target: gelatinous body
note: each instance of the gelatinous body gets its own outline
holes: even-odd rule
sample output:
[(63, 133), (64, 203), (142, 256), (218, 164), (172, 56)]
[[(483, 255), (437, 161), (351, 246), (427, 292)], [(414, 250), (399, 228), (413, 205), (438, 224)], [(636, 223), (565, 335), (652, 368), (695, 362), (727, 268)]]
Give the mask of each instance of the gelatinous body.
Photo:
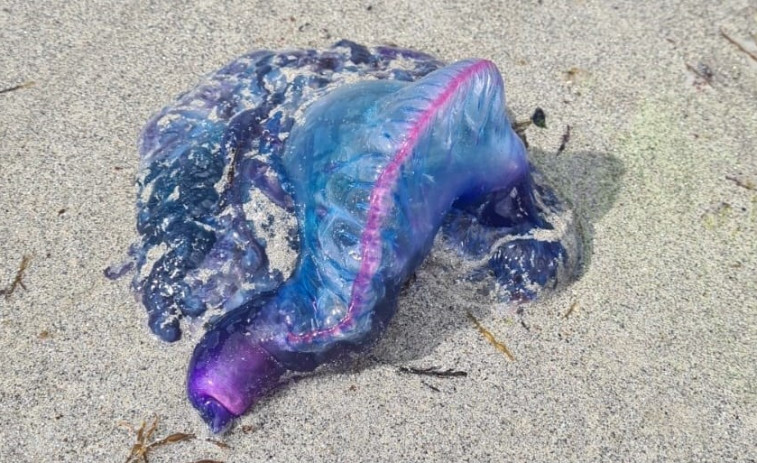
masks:
[[(199, 316), (209, 309), (228, 313), (214, 321), (196, 348), (188, 371), (188, 397), (215, 431), (220, 430), (278, 383), (287, 371), (309, 371), (343, 353), (363, 349), (382, 332), (396, 309), (399, 290), (434, 246), (458, 256), (471, 279), (492, 281), (501, 300), (525, 300), (572, 272), (579, 257), (575, 237), (566, 231), (565, 211), (549, 189), (534, 182), (523, 144), (513, 131), (506, 114), (503, 81), (493, 62), (469, 59), (444, 67), (428, 55), (384, 46), (371, 50), (344, 40), (327, 51), (257, 52), (235, 60), (153, 118), (142, 134), (138, 228), (143, 240), (133, 249), (138, 271), (133, 282), (148, 312), (150, 328), (168, 342), (180, 336), (180, 316)], [(291, 272), (272, 270), (268, 256), (274, 234), (288, 235), (298, 261)], [(268, 218), (263, 218), (254, 207), (267, 202)]]

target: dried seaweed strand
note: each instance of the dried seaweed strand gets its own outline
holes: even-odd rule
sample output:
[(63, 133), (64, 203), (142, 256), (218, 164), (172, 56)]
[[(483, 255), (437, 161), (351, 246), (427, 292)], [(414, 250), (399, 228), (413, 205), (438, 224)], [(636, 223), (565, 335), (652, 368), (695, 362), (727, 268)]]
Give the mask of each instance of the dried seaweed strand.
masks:
[(714, 83), (712, 82), (713, 76), (711, 72), (705, 73), (688, 63), (685, 63), (686, 68), (691, 72), (697, 76), (702, 79), (710, 86)]
[(572, 303), (568, 310), (563, 316), (563, 318), (567, 319), (575, 310), (578, 306), (579, 305), (578, 301), (576, 301)]
[(0, 90), (0, 94), (6, 93), (26, 88), (27, 88), (32, 86), (36, 84), (32, 81), (29, 81), (18, 85), (3, 89)]
[(232, 447), (226, 443), (222, 441), (216, 440), (211, 438), (207, 438), (206, 441), (215, 445), (220, 448), (226, 449), (230, 449)]
[(428, 376), (440, 377), (444, 378), (455, 377), (466, 377), (468, 372), (450, 369), (439, 371), (439, 368), (433, 366), (426, 368), (401, 367), (397, 370), (401, 373), (405, 373)]
[(491, 332), (487, 329), (474, 317), (472, 313), (466, 312), (468, 317), (483, 336), (486, 340), (490, 342), (495, 348), (501, 352), (511, 361), (515, 361), (515, 357), (504, 343), (498, 341)]
[[(175, 433), (157, 441), (147, 444), (146, 442), (151, 439), (157, 428), (159, 420), (157, 415), (148, 429), (146, 421), (143, 421), (140, 427), (136, 432), (136, 441), (132, 446), (125, 463), (135, 463), (137, 462), (148, 463), (148, 454), (155, 448), (188, 440), (194, 439), (196, 436), (190, 433)], [(130, 425), (125, 425), (134, 433), (134, 428)]]
[(14, 279), (10, 285), (0, 291), (0, 295), (4, 295), (7, 300), (10, 296), (16, 289), (19, 286), (25, 290), (27, 289), (22, 280), (24, 273), (28, 266), (32, 257), (24, 255), (22, 259)]
[(726, 176), (725, 179), (731, 181), (737, 185), (738, 186), (744, 188), (748, 190), (753, 191), (757, 190), (757, 186), (756, 188), (755, 185), (750, 182), (746, 181), (746, 182), (739, 179), (735, 177), (730, 176)]
[(721, 27), (720, 32), (723, 37), (734, 45), (751, 58), (757, 62), (757, 54), (745, 48), (745, 46), (739, 41), (731, 36), (727, 33), (726, 33), (725, 29)]
[(442, 391), (438, 388), (430, 384), (425, 381), (421, 381), (422, 384), (430, 389), (435, 392), (440, 392)]
[(570, 139), (571, 135), (571, 126), (566, 124), (566, 128), (562, 136), (560, 146), (559, 146), (556, 154), (560, 155), (559, 154), (564, 151)]

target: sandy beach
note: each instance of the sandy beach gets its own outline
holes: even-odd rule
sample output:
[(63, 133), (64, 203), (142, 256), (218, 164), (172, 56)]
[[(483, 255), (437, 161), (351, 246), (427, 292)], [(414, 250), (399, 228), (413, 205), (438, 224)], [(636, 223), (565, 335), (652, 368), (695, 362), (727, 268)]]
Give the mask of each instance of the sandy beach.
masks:
[[(588, 0), (511, 2), (479, 1), (455, 2), (368, 0), (356, 2), (199, 2), (194, 6), (164, 2), (83, 1), (39, 3), (12, 1), (0, 4), (0, 96), (0, 306), (0, 462), (124, 462), (137, 438), (129, 426), (160, 419), (150, 442), (180, 432), (197, 437), (151, 449), (150, 462), (252, 461), (735, 462), (757, 461), (757, 32), (757, 3), (753, 0), (646, 2)], [(200, 79), (235, 57), (253, 49), (324, 48), (343, 37), (365, 44), (391, 43), (432, 53), (446, 62), (475, 56), (495, 61), (506, 81), (508, 106), (517, 119), (528, 119), (538, 106), (547, 114), (547, 128), (528, 128), (531, 158), (575, 209), (585, 231), (586, 256), (582, 275), (565, 289), (527, 305), (521, 317), (511, 309), (449, 300), (449, 279), (441, 266), (425, 265), (400, 301), (399, 312), (375, 350), (348, 369), (327, 368), (266, 398), (223, 436), (212, 436), (185, 396), (186, 366), (198, 336), (165, 345), (147, 330), (145, 312), (130, 290), (128, 277), (114, 282), (102, 276), (106, 266), (121, 261), (135, 237), (135, 188), (138, 133), (150, 116)], [(514, 354), (513, 362), (490, 344), (468, 319), (467, 309)], [(465, 371), (467, 376), (439, 378), (402, 373), (402, 367)]]

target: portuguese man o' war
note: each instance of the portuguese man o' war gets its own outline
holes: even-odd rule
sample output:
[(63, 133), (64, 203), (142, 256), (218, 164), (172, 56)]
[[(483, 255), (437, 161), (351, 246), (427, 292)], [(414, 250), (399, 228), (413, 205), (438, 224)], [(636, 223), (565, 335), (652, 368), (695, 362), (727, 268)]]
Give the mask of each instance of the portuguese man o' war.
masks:
[(347, 353), (362, 350), (380, 335), (396, 310), (399, 291), (433, 248), (458, 258), (469, 279), (492, 285), (498, 301), (531, 300), (540, 289), (571, 280), (581, 257), (572, 216), (531, 167), (523, 143), (514, 132), (506, 112), (504, 86), (498, 68), (490, 61), (472, 58), (446, 66), (427, 54), (393, 47), (368, 48), (343, 39), (328, 50), (258, 51), (235, 59), (153, 117), (141, 134), (137, 227), (142, 239), (130, 248), (136, 267), (133, 285), (147, 311), (150, 329), (165, 342), (180, 338), (182, 317), (206, 317), (209, 327), (195, 349), (187, 376), (188, 397), (214, 432), (222, 430), (278, 384), (287, 373), (309, 371)]

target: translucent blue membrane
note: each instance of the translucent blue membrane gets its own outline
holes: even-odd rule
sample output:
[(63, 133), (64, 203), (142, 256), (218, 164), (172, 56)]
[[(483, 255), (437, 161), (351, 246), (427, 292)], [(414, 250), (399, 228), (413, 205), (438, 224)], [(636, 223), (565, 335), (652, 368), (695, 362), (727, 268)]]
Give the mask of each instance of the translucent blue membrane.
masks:
[[(445, 248), (470, 265), (469, 280), (489, 282), (503, 301), (534, 299), (541, 288), (554, 286), (562, 268), (575, 266), (578, 251), (556, 239), (545, 239), (543, 232), (554, 228), (550, 220), (566, 210), (546, 186), (535, 184), (525, 150), (506, 116), (503, 80), (492, 62), (471, 59), (447, 66), (423, 53), (389, 47), (368, 48), (343, 40), (328, 50), (262, 51), (240, 56), (152, 118), (141, 135), (137, 227), (142, 239), (131, 248), (137, 269), (133, 284), (147, 311), (150, 330), (168, 342), (181, 337), (181, 317), (199, 317), (211, 310), (225, 315), (214, 319), (191, 358), (187, 383), (189, 398), (214, 431), (220, 431), (278, 384), (287, 371), (308, 371), (347, 352), (361, 350), (380, 335), (395, 312), (399, 290), (430, 251), (438, 233)], [(264, 229), (287, 237), (298, 258), (291, 276), (271, 267)], [(280, 214), (296, 217), (297, 227), (249, 215), (262, 199)]]

